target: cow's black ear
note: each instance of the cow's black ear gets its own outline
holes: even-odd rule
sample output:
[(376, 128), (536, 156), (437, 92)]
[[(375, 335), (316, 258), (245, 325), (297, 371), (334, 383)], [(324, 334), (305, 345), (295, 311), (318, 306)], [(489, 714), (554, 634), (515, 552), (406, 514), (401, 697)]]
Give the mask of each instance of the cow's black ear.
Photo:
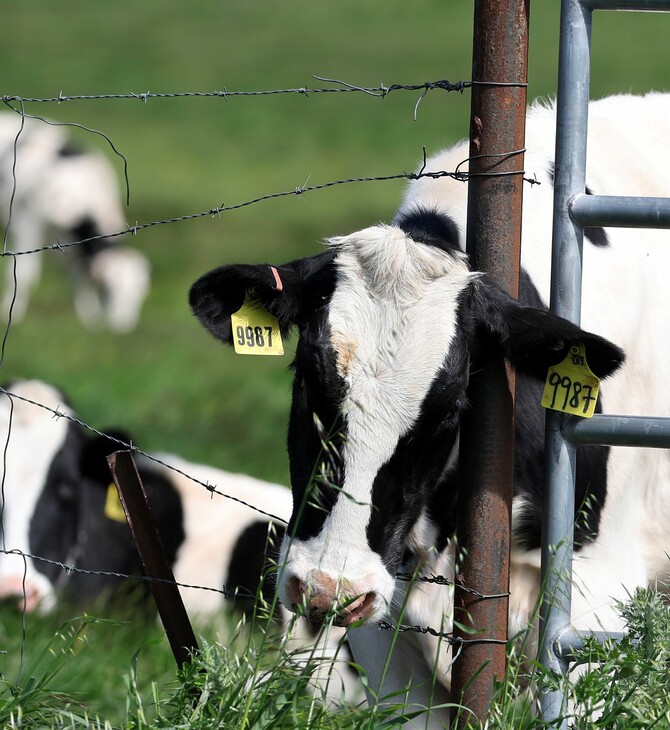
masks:
[(115, 429), (87, 440), (82, 449), (80, 456), (80, 471), (83, 476), (97, 483), (107, 486), (112, 480), (112, 475), (106, 457), (114, 452), (125, 449), (127, 445), (131, 445), (131, 436), (124, 431)]
[(334, 283), (333, 252), (329, 250), (318, 255), (280, 265), (229, 265), (218, 268), (204, 275), (193, 284), (190, 290), (189, 301), (193, 313), (210, 333), (227, 344), (232, 344), (230, 315), (239, 310), (248, 294), (278, 319), (283, 335), (292, 327), (304, 324), (324, 301), (330, 297)]
[(586, 358), (591, 371), (600, 378), (607, 377), (617, 370), (625, 360), (625, 354), (618, 346), (599, 336), (585, 331), (576, 325), (542, 308), (521, 305), (484, 275), (474, 281), (471, 300), (478, 331), (494, 337), (501, 346), (506, 357), (515, 369), (541, 379), (545, 379), (549, 367), (563, 361), (571, 346), (581, 342), (585, 347)]

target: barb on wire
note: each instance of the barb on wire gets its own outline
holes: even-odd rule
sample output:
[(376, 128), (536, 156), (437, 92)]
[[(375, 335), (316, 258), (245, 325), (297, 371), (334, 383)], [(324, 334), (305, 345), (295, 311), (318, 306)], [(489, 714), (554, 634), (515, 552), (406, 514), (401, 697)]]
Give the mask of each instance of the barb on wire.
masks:
[(15, 398), (51, 413), (56, 418), (63, 418), (78, 425), (91, 433), (104, 437), (117, 444), (121, 448), (129, 450), (146, 458), (206, 488), (210, 493), (218, 495), (246, 506), (278, 523), (287, 524), (283, 518), (261, 509), (241, 499), (220, 491), (216, 486), (204, 482), (190, 475), (186, 472), (140, 449), (131, 443), (127, 443), (122, 440), (101, 431), (73, 416), (30, 399), (12, 392), (0, 386), (0, 393), (6, 395), (11, 399)]
[[(306, 193), (322, 190), (341, 185), (372, 182), (382, 182), (398, 180), (417, 180), (423, 178), (435, 179), (449, 177), (464, 183), (472, 176), (508, 176), (521, 175), (525, 181), (531, 184), (542, 184), (536, 179), (527, 177), (524, 170), (516, 170), (500, 172), (472, 173), (459, 170), (453, 171), (425, 171), (425, 165), (418, 173), (401, 173), (386, 175), (342, 179), (309, 186), (303, 185), (289, 190), (268, 194), (235, 204), (216, 206), (207, 210), (166, 219), (137, 224), (124, 230), (90, 237), (71, 242), (51, 244), (25, 251), (8, 251), (0, 253), (0, 257), (28, 255), (50, 250), (60, 250), (98, 240), (114, 238), (128, 234), (135, 235), (140, 231), (162, 225), (166, 225), (208, 217), (220, 217), (221, 213), (237, 210), (270, 200), (292, 196), (301, 196)], [(499, 155), (515, 155), (520, 153), (520, 150)], [(461, 167), (468, 160), (464, 160), (456, 167)]]
[[(412, 582), (416, 581), (426, 583), (444, 586), (456, 586), (455, 581), (444, 576), (432, 574), (427, 576), (417, 576), (407, 572), (401, 572), (396, 574), (396, 579), (405, 582)], [(485, 594), (475, 589), (464, 586), (459, 583), (459, 590), (466, 593), (473, 595), (482, 600), (497, 599), (509, 597), (509, 592), (490, 594)]]

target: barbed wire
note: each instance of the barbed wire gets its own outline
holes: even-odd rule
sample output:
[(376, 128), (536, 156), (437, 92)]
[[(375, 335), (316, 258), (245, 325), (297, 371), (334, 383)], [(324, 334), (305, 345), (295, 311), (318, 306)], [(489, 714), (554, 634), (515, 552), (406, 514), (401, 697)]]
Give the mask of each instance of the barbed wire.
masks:
[[(0, 385), (0, 393), (12, 398), (17, 399), (51, 413), (56, 418), (63, 418), (98, 436), (103, 437), (117, 444), (124, 449), (140, 455), (184, 477), (205, 488), (213, 495), (218, 495), (244, 505), (276, 522), (287, 524), (286, 520), (276, 515), (266, 511), (237, 497), (227, 494), (219, 489), (217, 487), (201, 480), (147, 452), (143, 451), (133, 444), (101, 431), (70, 414), (59, 410), (59, 407), (53, 408), (24, 396), (14, 393)], [(11, 427), (8, 436), (8, 442), (11, 435)]]
[[(288, 190), (263, 195), (240, 203), (228, 205), (224, 204), (199, 212), (129, 226), (124, 230), (93, 236), (70, 242), (62, 242), (58, 240), (54, 243), (23, 251), (5, 251), (0, 253), (0, 258), (37, 254), (44, 251), (54, 250), (63, 251), (68, 248), (99, 240), (114, 238), (129, 234), (135, 236), (140, 231), (162, 225), (168, 225), (208, 217), (219, 217), (223, 213), (243, 208), (270, 200), (292, 196), (300, 196), (306, 193), (322, 190), (337, 186), (358, 183), (394, 181), (402, 179), (417, 180), (425, 178), (436, 179), (448, 177), (461, 182), (466, 182), (472, 177), (479, 176), (496, 177), (521, 175), (525, 181), (532, 185), (541, 184), (535, 177), (526, 177), (525, 170), (518, 170), (498, 172), (472, 173), (458, 169), (454, 171), (427, 171), (423, 170), (415, 173), (406, 172), (386, 175), (340, 179), (310, 186), (304, 185)], [(515, 156), (525, 153), (524, 149), (494, 155), (498, 157)], [(457, 169), (466, 164), (471, 157), (460, 162)]]
[(243, 90), (231, 91), (224, 89), (207, 91), (155, 92), (148, 91), (139, 93), (135, 92), (122, 93), (66, 95), (61, 91), (57, 96), (43, 97), (30, 97), (6, 94), (2, 96), (2, 101), (10, 107), (13, 102), (26, 103), (55, 103), (59, 104), (74, 101), (127, 100), (138, 100), (146, 104), (150, 99), (203, 98), (221, 98), (225, 100), (238, 97), (258, 97), (293, 94), (306, 97), (310, 95), (341, 93), (360, 93), (379, 98), (384, 98), (395, 91), (425, 91), (438, 90), (461, 93), (473, 85), (473, 81), (464, 81), (450, 82), (444, 79), (416, 84), (402, 84), (396, 83), (388, 85), (381, 83), (375, 87), (366, 87), (353, 84), (342, 80), (332, 79), (314, 75), (315, 80), (338, 85), (334, 87), (316, 88), (307, 86), (262, 90)]
[[(53, 559), (16, 549), (8, 550), (2, 547), (0, 554), (18, 556), (22, 558), (24, 562), (23, 590), (25, 594), (25, 586), (27, 575), (26, 559), (47, 564), (62, 569), (67, 576), (73, 573), (89, 576), (99, 576), (132, 581), (145, 584), (166, 584), (185, 589), (200, 590), (218, 594), (227, 600), (256, 600), (259, 595), (236, 589), (231, 591), (225, 587), (219, 588), (144, 575), (130, 574), (112, 571), (85, 569)], [(429, 626), (395, 624), (383, 619), (377, 622), (377, 626), (382, 630), (388, 630), (400, 633), (411, 632), (430, 635), (445, 640), (452, 646), (472, 645), (486, 643), (506, 644), (506, 640), (481, 637), (466, 639), (455, 636), (453, 632), (444, 632)], [(428, 577), (414, 577), (414, 581), (422, 581), (444, 585), (452, 584), (441, 576), (430, 576)], [(486, 598), (499, 596), (482, 596)], [(23, 612), (25, 621), (25, 609)]]
[(446, 632), (440, 631), (431, 627), (424, 627), (416, 625), (396, 624), (391, 623), (385, 620), (378, 621), (379, 629), (403, 633), (410, 632), (422, 634), (427, 634), (444, 640), (452, 646), (476, 645), (481, 644), (498, 644), (503, 645), (507, 644), (507, 639), (498, 639), (487, 637), (480, 637), (469, 639), (465, 639), (456, 635), (452, 632)]
[(255, 599), (257, 595), (238, 591), (230, 591), (224, 587), (222, 588), (192, 584), (144, 575), (129, 574), (112, 571), (85, 569), (69, 564), (42, 556), (25, 552), (18, 549), (4, 549), (0, 549), (0, 554), (21, 556), (23, 558), (47, 564), (61, 569), (68, 575), (73, 573), (94, 576), (108, 577), (131, 580), (146, 583), (155, 583), (170, 584), (182, 588), (194, 589), (218, 593), (229, 599), (241, 598), (250, 599)]

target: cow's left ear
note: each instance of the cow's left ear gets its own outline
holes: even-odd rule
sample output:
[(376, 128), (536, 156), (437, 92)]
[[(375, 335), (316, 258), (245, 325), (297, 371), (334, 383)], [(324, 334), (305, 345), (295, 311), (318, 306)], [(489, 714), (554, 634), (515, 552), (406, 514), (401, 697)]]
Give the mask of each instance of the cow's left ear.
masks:
[(218, 268), (204, 275), (191, 286), (189, 297), (189, 303), (194, 314), (212, 335), (229, 345), (233, 344), (230, 316), (241, 308), (247, 295), (253, 297), (260, 305), (277, 318), (283, 335), (294, 326), (299, 326), (308, 321), (314, 311), (332, 292), (334, 282), (333, 251), (327, 250), (320, 254), (281, 265), (229, 265)]
[(106, 457), (116, 451), (125, 450), (124, 444), (132, 444), (131, 436), (124, 431), (114, 429), (88, 439), (82, 449), (79, 460), (80, 473), (85, 477), (104, 486), (110, 485), (112, 476)]
[(586, 358), (591, 371), (600, 378), (607, 377), (617, 370), (625, 359), (625, 353), (620, 348), (602, 337), (585, 331), (576, 325), (542, 308), (521, 305), (484, 275), (473, 281), (471, 301), (478, 332), (491, 336), (501, 345), (505, 356), (517, 370), (541, 379), (546, 377), (548, 368), (564, 359), (572, 345), (582, 343), (585, 348)]

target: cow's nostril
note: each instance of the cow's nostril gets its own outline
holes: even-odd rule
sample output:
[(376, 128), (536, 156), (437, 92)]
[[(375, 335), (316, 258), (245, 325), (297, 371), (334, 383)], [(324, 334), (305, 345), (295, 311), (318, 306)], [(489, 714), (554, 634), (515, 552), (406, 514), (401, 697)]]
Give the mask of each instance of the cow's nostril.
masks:
[(301, 605), (306, 592), (306, 584), (296, 576), (291, 576), (286, 583), (286, 595), (290, 604), (293, 606)]

